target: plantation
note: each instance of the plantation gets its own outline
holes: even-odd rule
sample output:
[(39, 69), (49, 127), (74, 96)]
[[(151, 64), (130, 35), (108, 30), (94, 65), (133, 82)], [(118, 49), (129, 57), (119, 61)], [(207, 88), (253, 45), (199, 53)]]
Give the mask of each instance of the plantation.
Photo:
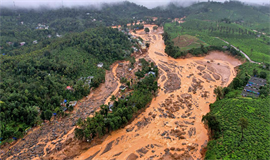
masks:
[(267, 14), (268, 12), (269, 14), (269, 9), (266, 5), (265, 7), (261, 6), (253, 6), (243, 5), (243, 3), (238, 1), (225, 1), (225, 3), (215, 2), (204, 2), (195, 4), (191, 6), (190, 7), (190, 13), (187, 17), (187, 20), (193, 20), (195, 19), (200, 20), (215, 21), (219, 21), (223, 19), (227, 19), (227, 22), (237, 23), (240, 24), (245, 27), (250, 29), (254, 29), (260, 31), (270, 34), (269, 29), (269, 18)]
[(185, 35), (181, 35), (183, 36), (179, 36), (173, 39), (174, 45), (178, 46), (182, 52), (183, 51), (188, 50), (194, 48), (198, 48), (202, 45), (206, 46), (208, 45), (199, 39), (193, 36)]
[[(208, 142), (207, 151), (204, 159), (268, 159), (270, 155), (270, 140), (269, 136), (270, 128), (270, 118), (269, 103), (270, 99), (269, 94), (269, 85), (268, 88), (268, 92), (266, 96), (262, 95), (258, 98), (254, 99), (240, 96), (241, 91), (246, 84), (246, 80), (255, 73), (265, 72), (269, 83), (269, 68), (265, 69), (263, 67), (256, 64), (245, 63), (239, 67), (240, 71), (228, 88), (218, 88), (214, 90), (217, 95), (217, 101), (210, 105), (210, 112), (202, 118), (204, 122), (206, 122), (211, 130), (212, 136), (211, 135), (212, 140)], [(243, 129), (242, 121), (247, 122)]]
[[(203, 45), (207, 44), (211, 46), (227, 46), (227, 44), (221, 40), (217, 39), (216, 37), (223, 39), (231, 44), (235, 46), (244, 52), (253, 60), (259, 62), (268, 62), (270, 59), (270, 51), (269, 42), (270, 38), (266, 36), (253, 31), (242, 26), (238, 24), (232, 23), (221, 22), (205, 21), (199, 20), (193, 19), (195, 20), (188, 20), (184, 23), (180, 24), (176, 23), (166, 23), (164, 26), (164, 30), (168, 32), (172, 39), (175, 39), (178, 35), (182, 36), (183, 35), (188, 35), (193, 36), (204, 42)], [(181, 50), (188, 49), (190, 48), (184, 48), (176, 44), (176, 46), (179, 46)], [(196, 47), (195, 43), (193, 48), (200, 47), (197, 45)], [(180, 43), (182, 42), (177, 42)]]
[[(263, 99), (237, 98), (226, 99), (218, 101), (211, 105), (211, 114), (216, 116), (220, 125), (221, 132), (218, 139), (212, 140), (208, 143), (208, 150), (205, 159), (268, 159), (270, 155), (270, 151), (269, 136), (270, 128), (269, 124), (270, 122), (269, 103), (270, 97)], [(243, 117), (246, 118), (248, 122), (248, 127), (244, 131), (244, 139), (240, 142), (241, 136), (241, 131), (239, 125), (238, 127), (239, 119)]]

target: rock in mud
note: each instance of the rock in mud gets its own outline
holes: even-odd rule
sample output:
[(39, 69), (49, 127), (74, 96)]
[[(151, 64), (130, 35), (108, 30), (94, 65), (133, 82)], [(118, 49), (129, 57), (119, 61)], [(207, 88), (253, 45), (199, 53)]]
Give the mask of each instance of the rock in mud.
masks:
[(135, 151), (138, 153), (141, 155), (141, 154), (145, 154), (149, 151), (145, 148), (143, 147)]
[(127, 157), (127, 159), (125, 160), (135, 160), (139, 158), (136, 154), (132, 153)]
[(181, 97), (185, 99), (189, 99), (193, 97), (192, 96), (191, 94), (184, 93), (186, 94), (181, 94)]
[(149, 124), (151, 119), (149, 116), (149, 118), (145, 118), (145, 116), (143, 120), (136, 123), (136, 125), (138, 128), (139, 129)]
[(160, 56), (165, 56), (163, 54), (158, 52), (153, 52), (156, 54)]
[(163, 151), (166, 153), (168, 153), (170, 151), (169, 148), (167, 148)]
[(213, 67), (209, 66), (207, 66), (207, 69), (211, 71), (211, 72), (215, 72), (215, 69)]
[(160, 156), (160, 160), (193, 160), (193, 157), (187, 152), (182, 153), (184, 154), (179, 154), (175, 153), (173, 154), (169, 152), (165, 154), (161, 157)]
[(164, 75), (161, 77), (161, 81), (162, 83), (165, 79), (166, 81), (166, 77)]
[(86, 159), (87, 160), (92, 160), (100, 151), (101, 150), (98, 151), (94, 154)]
[(136, 127), (132, 127), (127, 129), (126, 128), (126, 132), (130, 132), (134, 130), (133, 129)]
[(121, 152), (118, 153), (114, 155), (113, 156), (113, 157), (118, 156), (123, 153)]
[(161, 135), (162, 136), (164, 136), (169, 133), (166, 131), (164, 131)]
[(190, 125), (194, 125), (194, 122), (183, 121), (185, 122), (183, 123)]
[(188, 132), (189, 136), (190, 138), (191, 136), (196, 134), (196, 128), (195, 127), (191, 127)]
[(111, 150), (113, 142), (114, 142), (114, 140), (110, 142), (106, 145), (106, 147), (102, 153), (101, 155)]
[(181, 88), (181, 80), (177, 75), (177, 74), (172, 73), (168, 73), (167, 76), (168, 78), (164, 85), (165, 91), (163, 92), (167, 93), (168, 91), (168, 93), (172, 92)]
[(206, 68), (202, 66), (198, 66), (197, 69), (201, 71), (202, 71)]
[(213, 80), (209, 74), (208, 73), (204, 73), (202, 77), (207, 80), (210, 81), (216, 81), (214, 80)]
[(212, 74), (213, 76), (216, 80), (220, 80), (220, 76), (214, 73)]

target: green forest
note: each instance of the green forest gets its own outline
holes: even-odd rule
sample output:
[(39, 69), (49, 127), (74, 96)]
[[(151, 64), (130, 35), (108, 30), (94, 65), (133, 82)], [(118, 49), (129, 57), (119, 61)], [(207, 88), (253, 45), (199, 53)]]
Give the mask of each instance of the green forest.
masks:
[[(84, 32), (71, 34), (64, 39), (60, 39), (52, 44), (32, 52), (15, 56), (1, 56), (1, 85), (0, 83), (1, 99), (1, 137), (5, 139), (12, 137), (20, 137), (26, 128), (40, 123), (42, 119), (50, 119), (52, 113), (57, 113), (62, 111), (60, 104), (64, 99), (70, 100), (78, 100), (84, 96), (88, 95), (91, 87), (96, 87), (105, 80), (105, 68), (108, 69), (110, 65), (116, 60), (121, 60), (130, 55), (131, 51), (131, 43), (126, 35), (116, 29), (108, 28), (99, 28), (95, 29), (90, 29)], [(84, 77), (94, 76), (91, 82), (91, 86), (87, 83)], [(99, 62), (103, 62), (103, 68), (98, 68), (97, 65)], [(66, 86), (71, 86), (74, 90), (67, 90)]]

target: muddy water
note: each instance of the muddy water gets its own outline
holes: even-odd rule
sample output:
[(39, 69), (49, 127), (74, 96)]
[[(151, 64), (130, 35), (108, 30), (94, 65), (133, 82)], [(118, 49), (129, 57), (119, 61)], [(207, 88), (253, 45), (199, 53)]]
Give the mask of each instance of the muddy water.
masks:
[[(137, 35), (141, 36), (145, 40), (150, 40), (151, 42), (147, 57), (154, 61), (158, 66), (161, 73), (159, 77), (158, 82), (160, 89), (157, 97), (153, 99), (150, 106), (129, 125), (122, 129), (113, 132), (105, 140), (102, 144), (93, 147), (80, 155), (75, 159), (86, 159), (90, 157), (94, 159), (102, 160), (113, 159), (125, 159), (130, 158), (146, 159), (150, 158), (157, 159), (162, 157), (167, 159), (177, 158), (177, 155), (184, 156), (190, 156), (195, 159), (202, 158), (200, 151), (203, 146), (208, 140), (207, 131), (201, 121), (202, 116), (209, 112), (209, 103), (213, 103), (216, 98), (213, 92), (215, 86), (227, 86), (236, 75), (234, 67), (241, 64), (241, 62), (223, 53), (217, 52), (213, 52), (205, 57), (197, 57), (182, 59), (174, 59), (167, 56), (164, 52), (165, 47), (161, 36), (162, 28), (157, 31), (146, 34), (142, 31), (137, 31)], [(166, 154), (164, 149), (169, 149), (172, 156), (163, 157)], [(220, 77), (217, 81), (212, 74), (218, 75), (215, 77)], [(188, 90), (196, 88), (196, 93)], [(201, 70), (197, 69), (198, 65), (205, 70)], [(180, 133), (177, 137), (174, 133)], [(147, 25), (144, 27), (153, 27)], [(203, 75), (209, 75), (204, 78)]]

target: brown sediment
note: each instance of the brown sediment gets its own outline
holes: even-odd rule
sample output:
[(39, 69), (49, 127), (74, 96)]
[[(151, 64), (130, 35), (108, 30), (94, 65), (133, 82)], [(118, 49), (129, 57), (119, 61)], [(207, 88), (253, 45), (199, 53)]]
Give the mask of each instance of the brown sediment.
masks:
[[(124, 128), (111, 133), (102, 144), (93, 147), (80, 155), (75, 159), (83, 159), (101, 149), (104, 149), (108, 143), (119, 138), (118, 145), (113, 144), (112, 149), (105, 153), (96, 155), (95, 159), (128, 159), (132, 158), (137, 159), (201, 159), (203, 155), (208, 139), (207, 131), (201, 121), (202, 116), (209, 112), (209, 104), (214, 102), (216, 98), (213, 92), (215, 86), (227, 86), (236, 75), (234, 67), (242, 63), (241, 62), (221, 52), (212, 52), (205, 57), (195, 57), (183, 59), (174, 59), (167, 56), (164, 52), (165, 47), (161, 34), (163, 30), (159, 28), (156, 32), (150, 32), (149, 35), (144, 33), (144, 31), (137, 31), (136, 35), (140, 35), (145, 40), (149, 40), (149, 36), (155, 35), (156, 39), (152, 39), (150, 47), (146, 56), (156, 63), (160, 70), (158, 82), (160, 89), (158, 95), (152, 101), (149, 107), (128, 125)], [(206, 82), (199, 74), (201, 69), (204, 73), (214, 81)], [(152, 25), (145, 25), (145, 27), (152, 27)], [(221, 55), (216, 60), (217, 54)], [(121, 152), (121, 155), (116, 154)], [(121, 136), (125, 137), (120, 139)], [(206, 61), (212, 61), (209, 63)]]

